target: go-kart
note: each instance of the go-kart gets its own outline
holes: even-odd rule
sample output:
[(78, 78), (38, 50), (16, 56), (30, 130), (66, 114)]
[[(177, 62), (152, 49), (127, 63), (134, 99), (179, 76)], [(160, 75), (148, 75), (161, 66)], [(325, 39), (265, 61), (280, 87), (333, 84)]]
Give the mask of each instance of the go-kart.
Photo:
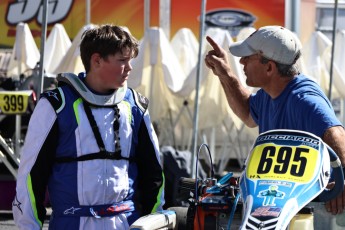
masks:
[[(214, 178), (202, 179), (181, 178), (180, 191), (191, 194), (185, 198), (189, 201), (189, 207), (172, 207), (159, 212), (141, 217), (131, 225), (131, 229), (260, 229), (314, 229), (313, 220), (313, 207), (308, 205), (312, 201), (318, 200), (324, 202), (332, 199), (342, 192), (344, 185), (344, 176), (340, 160), (334, 151), (318, 137), (308, 132), (289, 130), (271, 130), (258, 136), (246, 161), (244, 169), (239, 177), (235, 177), (231, 172), (222, 177), (218, 182)], [(331, 189), (325, 188), (330, 180), (335, 180), (335, 186)]]

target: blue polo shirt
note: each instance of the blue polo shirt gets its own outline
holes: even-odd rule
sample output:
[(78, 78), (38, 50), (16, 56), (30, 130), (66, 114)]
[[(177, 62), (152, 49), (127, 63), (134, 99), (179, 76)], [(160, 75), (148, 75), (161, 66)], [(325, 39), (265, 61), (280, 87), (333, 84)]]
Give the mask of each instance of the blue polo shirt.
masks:
[(289, 83), (281, 94), (277, 98), (273, 99), (263, 90), (261, 89), (256, 93), (251, 95), (250, 100), (250, 112), (255, 122), (258, 124), (260, 133), (274, 129), (289, 129), (306, 131), (322, 137), (325, 131), (330, 127), (342, 125), (336, 116), (333, 108), (330, 102), (317, 83), (303, 75), (298, 75)]

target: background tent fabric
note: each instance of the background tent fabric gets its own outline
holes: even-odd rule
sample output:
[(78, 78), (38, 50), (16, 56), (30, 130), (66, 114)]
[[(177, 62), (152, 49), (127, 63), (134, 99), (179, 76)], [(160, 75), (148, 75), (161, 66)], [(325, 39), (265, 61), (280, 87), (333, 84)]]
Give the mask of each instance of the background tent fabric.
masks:
[(252, 34), (252, 33), (256, 31), (257, 30), (253, 27), (245, 27), (241, 29), (236, 37), (236, 41), (239, 41), (244, 40)]
[(144, 37), (140, 41), (139, 53), (138, 57), (132, 60), (132, 65), (133, 69), (131, 72), (131, 76), (134, 76), (128, 80), (130, 86), (136, 88), (147, 83), (145, 78), (147, 76), (151, 77), (155, 70), (155, 69), (159, 71), (158, 73), (163, 77), (164, 82), (171, 91), (172, 92), (176, 92), (180, 90), (184, 81), (185, 77), (174, 52), (165, 34), (161, 28), (156, 27), (152, 27), (147, 29)]
[(40, 54), (32, 35), (31, 31), (26, 23), (19, 23), (16, 28), (16, 36), (12, 54), (9, 64), (7, 72), (7, 77), (11, 77), (15, 80), (19, 80), (19, 75), (27, 71), (27, 70), (31, 70), (35, 68), (40, 59)]
[[(221, 123), (224, 117), (226, 111), (227, 103), (222, 101), (224, 98), (222, 94), (223, 91), (220, 85), (218, 78), (209, 75), (213, 73), (205, 65), (201, 65), (200, 83), (199, 96), (200, 110), (201, 112), (199, 116), (200, 129), (207, 127), (211, 127)], [(180, 58), (180, 66), (188, 66), (189, 75), (188, 74), (181, 90), (174, 94), (180, 98), (179, 101), (180, 109), (184, 106), (188, 106), (188, 110), (193, 112), (194, 108), (196, 89), (195, 90), (197, 69), (196, 63), (197, 61), (197, 51), (193, 52), (189, 52), (185, 58)], [(219, 29), (207, 29), (209, 30), (205, 33), (210, 36), (218, 43), (227, 48), (232, 41), (229, 33), (227, 31)], [(180, 124), (183, 126), (192, 128), (192, 121), (189, 114), (184, 113), (181, 118)], [(184, 50), (184, 44), (175, 42), (174, 45), (174, 50)], [(191, 40), (185, 37), (190, 35), (186, 33), (178, 35), (180, 40)], [(209, 49), (209, 46), (205, 46), (202, 49), (203, 57)], [(240, 71), (235, 61), (233, 67), (234, 65), (235, 72), (239, 73)], [(193, 66), (187, 60), (191, 58), (196, 60)], [(189, 102), (184, 104), (182, 100)], [(206, 110), (201, 107), (206, 106)], [(207, 113), (203, 113), (203, 111), (207, 111)], [(216, 114), (218, 116), (211, 116)], [(207, 45), (207, 42), (203, 43)]]
[(334, 55), (334, 60), (339, 70), (339, 72), (343, 74), (343, 77), (345, 77), (345, 30), (341, 30), (337, 32), (335, 41), (336, 47)]
[[(248, 148), (242, 147), (243, 143), (249, 146), (252, 144), (251, 139), (247, 136), (253, 136), (252, 132), (257, 136), (257, 131), (255, 128), (249, 135), (241, 120), (235, 116), (229, 108), (226, 98), (218, 78), (213, 75), (212, 71), (208, 69), (205, 65), (202, 65), (199, 101), (199, 123), (198, 144), (207, 143), (211, 149), (211, 153), (218, 170), (223, 170), (230, 158), (237, 158), (244, 159), (247, 153), (243, 153), (243, 149), (248, 150)], [(183, 43), (177, 41), (193, 41), (193, 39), (188, 38), (188, 31), (186, 29), (173, 37), (176, 40), (172, 40), (172, 46), (175, 52), (179, 51), (177, 56), (187, 55), (183, 58), (178, 58), (180, 66), (184, 67), (185, 73), (188, 73), (181, 91), (174, 93), (176, 98), (174, 102), (178, 107), (178, 112), (173, 111), (171, 114), (172, 125), (167, 130), (168, 124), (164, 124), (164, 132), (159, 137), (162, 145), (170, 145), (174, 136), (174, 146), (181, 150), (190, 149), (193, 124), (192, 126), (196, 91), (195, 87), (196, 83), (196, 61), (193, 67), (187, 59), (197, 60), (197, 51), (186, 51), (187, 49)], [(228, 31), (214, 28), (209, 28), (206, 33), (226, 50), (233, 41)], [(242, 69), (236, 57), (229, 57), (234, 71), (245, 85), (245, 80)], [(205, 47), (202, 47), (203, 57), (211, 47), (205, 42)], [(231, 140), (230, 134), (236, 137)]]
[[(344, 30), (342, 31), (337, 31), (335, 39), (334, 55), (333, 64), (333, 72), (332, 93), (331, 98), (345, 98), (345, 71), (344, 73), (345, 67), (344, 68), (345, 63), (345, 53), (344, 55), (345, 49), (345, 44), (344, 46), (345, 38), (345, 32)], [(327, 71), (326, 73), (327, 73), (325, 77), (328, 81), (328, 86), (329, 84), (330, 75), (332, 48), (332, 41), (330, 44), (331, 44), (325, 51), (324, 59)], [(329, 90), (329, 86), (327, 89)]]
[[(243, 123), (232, 111), (229, 106), (224, 92), (219, 80), (209, 68), (204, 72), (205, 76), (205, 81), (202, 85), (200, 91), (200, 111), (205, 111), (199, 114), (200, 129), (205, 129), (204, 133), (208, 132), (208, 138), (207, 142), (211, 144), (214, 162), (217, 164), (217, 171), (223, 171), (229, 158), (235, 158), (241, 161), (245, 158), (248, 153), (245, 151), (243, 146), (250, 146), (255, 137), (258, 133), (256, 129), (250, 129), (245, 127)], [(215, 28), (211, 28), (206, 31), (206, 36), (212, 37), (220, 46), (226, 50), (234, 42), (228, 31)], [(242, 67), (239, 62), (239, 58), (229, 55), (228, 57), (233, 71), (239, 79), (241, 83), (251, 91), (256, 90), (246, 85), (245, 78)], [(206, 41), (207, 47), (205, 47), (205, 55), (211, 47)], [(222, 149), (216, 149), (220, 147)]]
[(331, 42), (321, 31), (315, 31), (311, 36), (308, 41), (304, 44), (302, 52), (302, 57), (306, 66), (305, 73), (317, 82), (321, 86), (324, 91), (328, 89), (328, 83), (325, 78), (325, 74), (327, 71), (324, 61), (324, 57), (327, 49), (331, 46)]
[(176, 32), (172, 39), (170, 43), (172, 48), (176, 55), (179, 61), (179, 63), (186, 77), (181, 89), (175, 93), (179, 96), (184, 97), (189, 96), (191, 92), (195, 89), (196, 81), (196, 68), (198, 61), (198, 51), (199, 43), (194, 34), (190, 29), (186, 28), (182, 28)]
[[(225, 117), (229, 116), (228, 105), (226, 98), (218, 78), (214, 76), (212, 71), (205, 66), (207, 65), (202, 65), (202, 69), (200, 78), (199, 101), (200, 106), (199, 123), (200, 129), (217, 126), (217, 125), (221, 124)], [(206, 31), (206, 35), (211, 37), (226, 50), (233, 41), (228, 31), (217, 28), (210, 28)], [(196, 69), (195, 65), (185, 82), (186, 83), (190, 84), (188, 98), (190, 108), (193, 112), (193, 107), (195, 100), (195, 95)], [(237, 57), (229, 56), (229, 59), (234, 72), (240, 79), (240, 80), (245, 86), (245, 78)], [(204, 42), (205, 46), (202, 50), (204, 57), (211, 47), (207, 42)], [(238, 118), (234, 118), (238, 128), (241, 127), (241, 123)], [(185, 91), (181, 96), (186, 96), (187, 91)], [(188, 125), (186, 121), (184, 126)]]
[(45, 53), (44, 58), (44, 68), (47, 73), (53, 73), (61, 61), (65, 56), (72, 43), (67, 34), (63, 25), (58, 23), (56, 24), (55, 24), (48, 37), (46, 41)]
[(149, 110), (152, 121), (157, 122), (162, 119), (167, 118), (169, 121), (169, 115), (172, 111), (176, 112), (177, 108), (174, 102), (174, 97), (173, 93), (181, 89), (185, 76), (171, 47), (162, 29), (158, 28), (149, 28), (145, 33), (144, 38), (140, 41), (139, 52), (138, 56), (132, 60), (132, 68), (128, 81), (128, 86), (133, 88), (147, 97), (150, 101), (149, 106)]
[[(183, 28), (178, 30), (172, 38), (170, 42), (172, 48), (178, 60), (178, 64), (180, 65), (185, 77), (182, 87), (178, 92), (174, 92), (175, 97), (174, 102), (178, 108), (178, 112), (171, 115), (171, 129), (167, 133), (166, 131), (166, 136), (161, 138), (163, 141), (170, 140), (167, 144), (174, 144), (174, 146), (178, 145), (182, 149), (190, 149), (191, 142), (192, 138), (192, 126), (193, 116), (191, 107), (193, 102), (188, 97), (195, 88), (196, 80), (196, 68), (198, 60), (198, 52), (199, 44), (193, 33), (189, 28)], [(170, 132), (176, 133), (175, 138), (168, 138), (172, 135), (168, 133)]]
[[(225, 118), (228, 114), (228, 106), (226, 98), (218, 77), (214, 76), (212, 71), (204, 65), (203, 66), (202, 74), (203, 72), (202, 82), (199, 93), (200, 99), (200, 105), (199, 107), (200, 111), (206, 111), (199, 114), (199, 128), (202, 129), (208, 127), (212, 127), (220, 125)], [(219, 45), (227, 50), (229, 46), (233, 41), (231, 37), (229, 32), (221, 29), (215, 29), (214, 28), (206, 30), (206, 36), (212, 37), (215, 41)], [(234, 72), (239, 76), (240, 70), (238, 65), (234, 60), (231, 64)], [(210, 48), (210, 47), (206, 41), (205, 43), (207, 47), (203, 47), (204, 53), (204, 57)], [(194, 97), (194, 95), (191, 96)]]
[(85, 30), (90, 29), (94, 27), (94, 25), (90, 24), (89, 24), (80, 29), (78, 33), (73, 40), (71, 45), (66, 54), (57, 67), (53, 72), (53, 74), (56, 74), (64, 72), (69, 72), (77, 74), (81, 72), (84, 72), (85, 70), (80, 57), (80, 50), (79, 45), (80, 47), (81, 37), (82, 35)]
[[(329, 90), (330, 76), (330, 68), (331, 56), (332, 42), (326, 35), (319, 31), (313, 32), (310, 38), (304, 45), (303, 49), (302, 58), (305, 64), (305, 72), (320, 85), (323, 90), (327, 95)], [(344, 88), (345, 88), (344, 63), (344, 55), (345, 49), (344, 43), (345, 41), (344, 36), (344, 32), (340, 31), (336, 35), (334, 60), (333, 71), (332, 98), (345, 97), (345, 93)]]

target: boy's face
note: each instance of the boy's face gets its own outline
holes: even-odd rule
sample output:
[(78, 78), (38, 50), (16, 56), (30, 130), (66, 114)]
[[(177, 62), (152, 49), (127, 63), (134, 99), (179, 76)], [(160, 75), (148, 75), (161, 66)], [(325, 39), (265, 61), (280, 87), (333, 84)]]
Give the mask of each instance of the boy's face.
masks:
[(118, 52), (113, 55), (109, 55), (108, 57), (100, 59), (100, 65), (98, 69), (98, 76), (102, 85), (105, 90), (111, 90), (119, 88), (123, 86), (127, 80), (130, 72), (132, 70), (132, 66), (130, 65), (130, 61), (132, 58), (132, 51), (126, 47), (122, 52)]

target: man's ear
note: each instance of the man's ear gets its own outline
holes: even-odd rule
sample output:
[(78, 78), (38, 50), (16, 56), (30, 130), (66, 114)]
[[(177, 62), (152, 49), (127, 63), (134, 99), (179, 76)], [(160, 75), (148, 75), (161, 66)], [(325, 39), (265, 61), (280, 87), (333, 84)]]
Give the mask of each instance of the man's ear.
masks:
[(276, 63), (273, 61), (269, 60), (267, 64), (266, 65), (266, 69), (267, 75), (272, 75), (276, 74), (278, 70), (277, 67)]
[(100, 63), (101, 57), (99, 53), (95, 53), (91, 55), (91, 65), (94, 66), (98, 66)]

